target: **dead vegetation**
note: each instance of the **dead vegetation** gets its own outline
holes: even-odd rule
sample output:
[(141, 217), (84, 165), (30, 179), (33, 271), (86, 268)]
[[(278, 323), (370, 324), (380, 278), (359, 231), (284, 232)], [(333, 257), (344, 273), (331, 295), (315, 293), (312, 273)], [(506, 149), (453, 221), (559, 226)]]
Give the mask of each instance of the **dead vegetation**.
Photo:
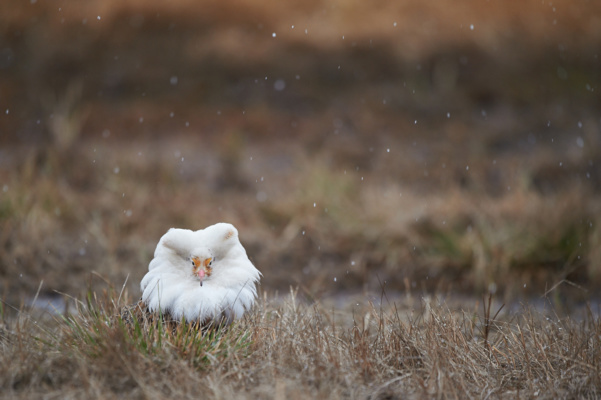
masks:
[[(466, 2), (347, 4), (325, 1), (276, 3), (265, 1), (112, 1), (98, 2), (3, 2), (0, 8), (0, 89), (11, 102), (2, 105), (0, 167), (0, 297), (16, 304), (31, 296), (42, 279), (47, 296), (55, 290), (79, 296), (92, 270), (115, 282), (128, 280), (132, 294), (146, 268), (157, 240), (170, 227), (198, 228), (226, 220), (240, 227), (242, 240), (255, 264), (264, 272), (264, 287), (276, 290), (299, 284), (315, 296), (342, 291), (378, 290), (384, 281), (388, 290), (406, 289), (444, 292), (450, 290), (503, 293), (506, 298), (543, 293), (558, 282), (570, 282), (584, 288), (565, 295), (580, 302), (600, 286), (601, 186), (601, 142), (599, 118), (599, 6), (593, 2), (574, 4), (570, 1), (473, 4)], [(573, 286), (565, 284), (557, 292), (570, 291)]]
[(15, 398), (49, 397), (90, 398), (162, 398), (166, 397), (203, 398), (370, 398), (598, 398), (600, 394), (601, 326), (598, 315), (589, 309), (581, 319), (560, 318), (548, 308), (536, 310), (528, 307), (514, 313), (493, 309), (489, 301), (482, 310), (476, 303), (473, 310), (452, 309), (434, 299), (422, 299), (416, 309), (386, 301), (377, 306), (366, 299), (343, 310), (329, 311), (324, 304), (303, 302), (294, 292), (289, 296), (278, 299), (265, 295), (258, 306), (242, 320), (226, 330), (202, 332), (184, 323), (173, 329), (170, 324), (141, 322), (133, 327), (124, 324), (117, 313), (126, 296), (88, 294), (84, 303), (78, 301), (77, 312), (69, 315), (35, 318), (25, 310), (15, 318), (5, 319), (0, 332), (0, 387), (4, 396)]

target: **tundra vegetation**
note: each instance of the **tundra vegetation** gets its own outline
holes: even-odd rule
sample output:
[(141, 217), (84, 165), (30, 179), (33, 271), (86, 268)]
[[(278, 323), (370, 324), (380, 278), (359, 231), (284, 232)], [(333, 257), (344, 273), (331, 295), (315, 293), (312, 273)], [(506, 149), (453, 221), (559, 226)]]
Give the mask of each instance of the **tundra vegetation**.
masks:
[[(528, 0), (513, 4), (461, 0), (376, 2), (230, 0), (218, 2), (185, 0), (1, 1), (0, 8), (0, 392), (1, 397), (112, 398), (194, 397), (221, 398), (466, 398), (600, 398), (601, 182), (601, 56), (601, 3)], [(263, 274), (258, 305), (229, 329), (202, 333), (193, 326), (156, 320), (125, 324), (118, 310), (140, 298), (139, 286), (159, 238), (170, 227), (198, 229), (220, 221), (234, 223), (251, 260)]]

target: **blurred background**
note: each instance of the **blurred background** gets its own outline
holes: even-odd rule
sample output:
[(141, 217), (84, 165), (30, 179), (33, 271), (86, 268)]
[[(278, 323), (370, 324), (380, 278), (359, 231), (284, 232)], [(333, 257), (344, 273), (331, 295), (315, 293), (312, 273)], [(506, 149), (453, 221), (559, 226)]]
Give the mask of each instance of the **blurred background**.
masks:
[(0, 10), (0, 298), (15, 305), (29, 302), (41, 285), (40, 296), (81, 295), (87, 288), (126, 287), (134, 299), (160, 236), (171, 227), (198, 229), (224, 220), (237, 226), (250, 258), (263, 273), (262, 289), (270, 293), (287, 292), (291, 285), (312, 298), (385, 291), (390, 296), (432, 293), (474, 297), (490, 292), (507, 302), (546, 296), (563, 305), (599, 298), (601, 271), (601, 3), (593, 1), (402, 0), (398, 1), (276, 0), (92, 0), (86, 1), (2, 0)]

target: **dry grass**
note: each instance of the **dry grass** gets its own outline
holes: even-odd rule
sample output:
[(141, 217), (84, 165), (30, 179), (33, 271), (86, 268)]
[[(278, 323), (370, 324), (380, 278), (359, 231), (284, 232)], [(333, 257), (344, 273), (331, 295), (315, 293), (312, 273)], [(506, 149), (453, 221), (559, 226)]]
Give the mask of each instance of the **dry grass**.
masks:
[[(195, 229), (223, 220), (232, 222), (240, 229), (242, 241), (253, 261), (264, 274), (263, 286), (270, 290), (284, 290), (292, 283), (317, 296), (339, 292), (377, 291), (383, 282), (389, 292), (410, 289), (416, 292), (497, 292), (508, 303), (522, 296), (540, 295), (563, 279), (585, 288), (581, 291), (564, 284), (557, 289), (558, 301), (578, 302), (587, 298), (600, 286), (598, 241), (601, 224), (599, 195), (586, 184), (567, 183), (558, 193), (542, 194), (528, 179), (526, 169), (507, 175), (499, 185), (511, 185), (514, 189), (498, 196), (478, 188), (489, 181), (477, 159), (472, 163), (471, 187), (464, 188), (441, 167), (431, 167), (428, 179), (402, 183), (421, 164), (386, 152), (372, 157), (375, 164), (370, 170), (347, 168), (351, 163), (332, 164), (327, 154), (308, 156), (293, 144), (246, 146), (233, 152), (229, 144), (195, 147), (193, 138), (181, 137), (167, 141), (112, 143), (110, 139), (80, 143), (68, 158), (49, 150), (15, 147), (8, 162), (11, 168), (0, 172), (5, 188), (0, 195), (0, 249), (2, 298), (14, 304), (30, 300), (40, 280), (45, 282), (41, 294), (53, 296), (55, 290), (79, 296), (91, 273), (99, 273), (112, 282), (128, 280), (129, 293), (138, 293), (138, 283), (145, 272), (158, 238), (171, 226)], [(516, 159), (499, 157), (496, 168), (507, 173)], [(405, 153), (402, 147), (391, 145), (395, 152)], [(387, 165), (401, 158), (403, 165)]]
[(410, 398), (600, 398), (601, 322), (590, 310), (579, 320), (558, 317), (552, 313), (528, 308), (512, 313), (496, 313), (488, 301), (483, 310), (453, 310), (435, 300), (424, 299), (416, 310), (406, 304), (385, 302), (376, 306), (364, 299), (344, 310), (330, 311), (318, 302), (309, 304), (292, 294), (279, 300), (266, 295), (249, 315), (226, 330), (203, 333), (184, 324), (173, 330), (161, 323), (127, 326), (117, 317), (121, 301), (115, 293), (97, 299), (95, 294), (89, 294), (84, 303), (78, 302), (77, 313), (64, 316), (34, 318), (25, 311), (4, 320), (0, 334), (0, 387), (4, 396), (16, 398), (109, 398), (126, 396), (130, 398), (199, 398), (367, 398), (371, 399)]
[[(601, 10), (597, 3), (556, 0), (552, 3), (530, 0), (518, 3), (454, 1), (351, 3), (330, 0), (273, 2), (269, 1), (228, 0), (223, 2), (176, 0), (167, 3), (159, 1), (24, 2), (8, 0), (0, 4), (1, 88), (9, 100), (3, 104), (3, 130), (2, 142), (20, 139), (54, 142), (57, 146), (67, 146), (74, 135), (96, 137), (108, 129), (117, 138), (162, 136), (166, 133), (188, 131), (186, 124), (208, 136), (233, 130), (263, 139), (297, 132), (317, 140), (338, 118), (346, 129), (360, 132), (398, 131), (411, 135), (413, 120), (437, 126), (447, 113), (462, 120), (440, 130), (461, 142), (466, 135), (465, 119), (475, 119), (484, 108), (502, 135), (513, 132), (516, 117), (526, 134), (540, 129), (549, 120), (554, 121), (551, 130), (573, 128), (577, 119), (596, 121), (595, 113), (585, 105), (598, 103), (600, 61), (597, 54), (601, 36), (598, 22)], [(273, 90), (278, 78), (287, 84), (284, 91)], [(290, 129), (293, 121), (302, 129)]]

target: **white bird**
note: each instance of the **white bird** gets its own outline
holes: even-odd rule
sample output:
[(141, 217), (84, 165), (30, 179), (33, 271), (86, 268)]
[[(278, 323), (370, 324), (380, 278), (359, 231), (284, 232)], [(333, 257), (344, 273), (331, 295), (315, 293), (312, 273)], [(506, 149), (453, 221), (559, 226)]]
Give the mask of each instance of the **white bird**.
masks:
[(172, 317), (176, 322), (183, 318), (190, 322), (226, 324), (242, 317), (244, 313), (252, 307), (256, 298), (256, 285), (259, 281), (261, 274), (250, 261), (239, 239), (237, 230), (232, 224), (219, 223), (197, 231), (172, 228), (161, 238), (156, 248), (153, 259), (149, 265), (149, 270), (141, 282), (142, 297), (141, 301), (150, 313), (158, 312)]

